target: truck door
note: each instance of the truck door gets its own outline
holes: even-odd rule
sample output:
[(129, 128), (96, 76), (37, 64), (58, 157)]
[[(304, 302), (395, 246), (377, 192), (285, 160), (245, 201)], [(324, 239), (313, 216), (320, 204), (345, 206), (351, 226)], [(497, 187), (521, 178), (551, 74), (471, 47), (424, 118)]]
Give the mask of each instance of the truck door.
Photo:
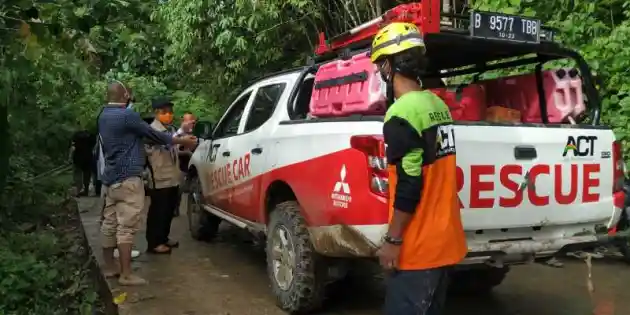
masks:
[(231, 139), (229, 146), (232, 156), (230, 168), (234, 182), (230, 206), (230, 211), (238, 216), (254, 222), (262, 222), (261, 215), (265, 198), (263, 190), (264, 175), (268, 173), (271, 167), (273, 152), (273, 141), (270, 137), (276, 125), (271, 118), (281, 99), (286, 90), (287, 83), (268, 81), (258, 86), (254, 93), (253, 101), (246, 109), (243, 132)]
[(204, 171), (206, 178), (204, 188), (204, 194), (211, 205), (226, 211), (229, 209), (229, 199), (234, 182), (231, 175), (231, 162), (234, 156), (230, 149), (230, 141), (238, 134), (245, 109), (250, 101), (252, 95), (251, 90), (241, 95), (237, 99), (229, 108), (214, 130), (211, 143), (207, 151)]

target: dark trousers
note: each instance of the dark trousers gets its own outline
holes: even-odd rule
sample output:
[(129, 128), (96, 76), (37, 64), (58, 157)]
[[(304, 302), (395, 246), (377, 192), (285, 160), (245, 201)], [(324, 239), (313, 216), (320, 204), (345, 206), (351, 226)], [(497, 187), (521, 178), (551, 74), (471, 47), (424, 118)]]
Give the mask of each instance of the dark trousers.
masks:
[(147, 192), (151, 200), (147, 216), (146, 233), (146, 239), (148, 244), (148, 248), (152, 249), (160, 245), (165, 244), (169, 241), (169, 237), (171, 225), (175, 209), (178, 205), (178, 198), (179, 188), (177, 187), (171, 187), (159, 189), (152, 189)]
[(412, 270), (396, 271), (389, 275), (386, 281), (387, 288), (384, 311), (384, 315), (442, 315), (448, 286), (448, 274), (450, 268), (446, 267), (432, 269), (422, 270)]
[(80, 192), (82, 188), (85, 193), (89, 193), (89, 188), (90, 180), (92, 175), (92, 171), (89, 166), (79, 165), (74, 165), (74, 169), (73, 174), (74, 182), (77, 192)]
[(92, 168), (91, 166), (92, 179), (92, 183), (94, 187), (95, 193), (97, 197), (100, 197), (102, 185), (102, 183), (98, 178), (97, 172), (97, 168), (96, 163), (93, 163)]

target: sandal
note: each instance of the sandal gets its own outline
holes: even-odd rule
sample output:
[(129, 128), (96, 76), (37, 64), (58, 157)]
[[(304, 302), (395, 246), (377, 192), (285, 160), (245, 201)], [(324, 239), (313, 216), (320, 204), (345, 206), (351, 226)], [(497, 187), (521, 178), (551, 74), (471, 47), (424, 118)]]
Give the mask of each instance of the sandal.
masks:
[(147, 252), (153, 254), (171, 254), (171, 247), (163, 244), (161, 245), (156, 246), (158, 247), (147, 249)]
[(116, 271), (105, 271), (104, 270), (103, 275), (106, 279), (119, 277), (120, 275), (120, 273)]
[(118, 280), (119, 285), (126, 286), (137, 286), (146, 285), (148, 282), (144, 279), (135, 275), (131, 275), (127, 276), (120, 276)]

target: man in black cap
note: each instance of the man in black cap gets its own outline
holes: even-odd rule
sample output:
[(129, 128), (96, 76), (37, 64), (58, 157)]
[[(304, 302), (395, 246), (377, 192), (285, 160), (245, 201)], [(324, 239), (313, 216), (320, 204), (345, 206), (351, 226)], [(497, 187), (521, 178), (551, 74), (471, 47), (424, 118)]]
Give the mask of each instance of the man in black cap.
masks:
[[(146, 151), (150, 170), (148, 184), (148, 194), (151, 200), (147, 216), (146, 235), (149, 253), (162, 254), (170, 253), (171, 249), (178, 246), (178, 242), (169, 239), (171, 223), (175, 210), (179, 205), (179, 195), (180, 173), (178, 155), (178, 149), (176, 145), (145, 144)], [(176, 132), (172, 126), (173, 118), (173, 104), (168, 98), (159, 98), (152, 101), (155, 117), (150, 125), (155, 131), (172, 133), (175, 138), (182, 134), (182, 128)]]

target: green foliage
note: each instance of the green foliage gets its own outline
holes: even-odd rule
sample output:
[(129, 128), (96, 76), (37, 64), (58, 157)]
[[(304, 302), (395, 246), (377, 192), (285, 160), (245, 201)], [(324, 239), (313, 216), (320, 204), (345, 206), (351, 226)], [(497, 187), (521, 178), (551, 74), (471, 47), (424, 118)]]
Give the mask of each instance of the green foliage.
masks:
[[(80, 314), (92, 300), (92, 291), (83, 284), (82, 267), (75, 265), (64, 268), (60, 261), (78, 262), (75, 256), (61, 254), (77, 243), (45, 227), (52, 223), (53, 205), (64, 200), (68, 183), (64, 177), (36, 177), (44, 172), (67, 163), (67, 152), (71, 133), (80, 128), (94, 129), (96, 117), (104, 102), (107, 84), (113, 79), (121, 80), (134, 91), (137, 101), (135, 110), (147, 115), (151, 113), (150, 102), (155, 96), (167, 95), (173, 98), (177, 115), (190, 110), (200, 118), (216, 122), (225, 108), (248, 82), (263, 74), (304, 64), (317, 45), (318, 31), (325, 30), (328, 38), (379, 15), (387, 8), (404, 1), (366, 0), (270, 0), (265, 2), (242, 0), (211, 1), (194, 0), (145, 1), (141, 0), (3, 0), (0, 7), (0, 229), (31, 223), (37, 229), (27, 235), (18, 231), (0, 232), (0, 280), (0, 314)], [(602, 81), (600, 88), (603, 107), (603, 122), (613, 126), (618, 137), (623, 141), (626, 154), (630, 153), (630, 133), (628, 129), (630, 109), (630, 51), (625, 49), (630, 29), (630, 2), (623, 0), (574, 1), (570, 0), (471, 0), (471, 6), (479, 9), (536, 16), (549, 25), (559, 29), (559, 38), (564, 44), (581, 52)], [(27, 301), (28, 296), (37, 296), (36, 301)]]
[[(61, 315), (70, 314), (91, 314), (97, 296), (87, 279), (87, 272), (80, 272), (84, 267), (74, 261), (65, 259), (67, 249), (74, 245), (77, 239), (69, 239), (64, 235), (58, 235), (51, 231), (42, 231), (38, 233), (26, 234), (17, 232), (4, 234), (0, 241), (0, 295), (1, 299), (0, 308), (0, 314), (57, 314)], [(52, 309), (50, 301), (59, 301)]]
[[(35, 182), (21, 182), (10, 184), (2, 203), (11, 202), (3, 211), (0, 222), (0, 314), (28, 315), (33, 314), (57, 314), (61, 315), (72, 314), (92, 314), (93, 308), (100, 308), (95, 291), (95, 285), (91, 280), (88, 268), (89, 259), (87, 249), (82, 246), (82, 232), (75, 203), (67, 198), (63, 190), (69, 185), (68, 176), (56, 176), (48, 180)], [(37, 190), (32, 187), (34, 183), (38, 184)]]

